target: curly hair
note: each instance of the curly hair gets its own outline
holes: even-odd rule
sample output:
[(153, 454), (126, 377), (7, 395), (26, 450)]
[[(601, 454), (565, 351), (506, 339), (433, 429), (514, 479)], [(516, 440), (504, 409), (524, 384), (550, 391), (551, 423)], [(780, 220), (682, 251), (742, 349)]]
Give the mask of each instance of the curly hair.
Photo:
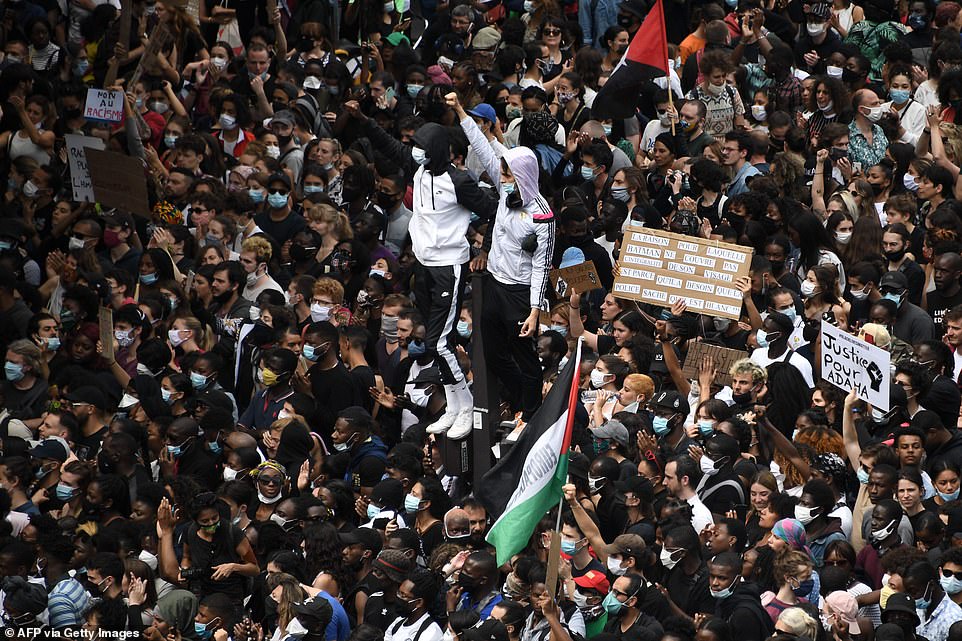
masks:
[(846, 453), (843, 440), (839, 433), (825, 426), (814, 426), (800, 429), (796, 437), (796, 442), (810, 447), (816, 454), (833, 453), (839, 456), (842, 460), (846, 460)]
[(309, 525), (304, 531), (304, 540), (307, 575), (312, 582), (322, 573), (329, 575), (337, 585), (336, 591), (329, 588), (326, 591), (335, 597), (346, 593), (355, 582), (342, 560), (341, 551), (342, 546), (339, 542), (337, 528), (328, 521)]

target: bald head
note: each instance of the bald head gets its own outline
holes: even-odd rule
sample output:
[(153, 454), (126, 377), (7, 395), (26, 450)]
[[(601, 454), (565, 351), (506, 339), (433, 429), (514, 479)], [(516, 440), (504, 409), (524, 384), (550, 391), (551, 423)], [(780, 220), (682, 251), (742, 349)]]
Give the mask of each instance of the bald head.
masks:
[(861, 107), (869, 108), (878, 106), (880, 102), (878, 95), (871, 89), (860, 89), (853, 94), (852, 104), (854, 110), (864, 116), (866, 111)]
[(596, 120), (590, 120), (581, 125), (580, 131), (591, 138), (605, 138), (605, 133), (603, 125)]
[(228, 449), (233, 450), (249, 447), (252, 448), (256, 448), (258, 444), (255, 438), (248, 434), (240, 432), (233, 432), (228, 434), (225, 440)]

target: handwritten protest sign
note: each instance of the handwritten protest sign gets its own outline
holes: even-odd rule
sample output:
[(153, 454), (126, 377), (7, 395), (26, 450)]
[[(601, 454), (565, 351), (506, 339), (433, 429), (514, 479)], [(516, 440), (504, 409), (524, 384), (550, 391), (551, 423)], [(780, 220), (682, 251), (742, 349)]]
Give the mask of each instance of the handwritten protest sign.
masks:
[(693, 341), (689, 343), (688, 351), (682, 372), (686, 378), (697, 380), (699, 367), (706, 356), (710, 358), (716, 371), (714, 382), (724, 386), (729, 386), (731, 382), (730, 368), (737, 361), (748, 357), (747, 352), (704, 343), (699, 341)]
[(846, 392), (854, 390), (859, 398), (871, 404), (873, 408), (888, 411), (890, 407), (889, 393), (891, 373), (889, 352), (844, 332), (830, 323), (821, 321), (821, 378)]
[(748, 276), (752, 255), (751, 248), (648, 228), (629, 226), (625, 233), (612, 294), (621, 298), (628, 298), (667, 307), (679, 299), (685, 300), (689, 311), (736, 320), (740, 317), (743, 296), (734, 283), (740, 278)]
[(106, 207), (116, 207), (144, 217), (150, 217), (145, 174), (141, 161), (115, 152), (103, 151), (87, 148), (86, 154), (96, 200)]
[(112, 123), (119, 123), (123, 120), (124, 110), (124, 92), (92, 88), (88, 88), (84, 112), (84, 119)]
[(68, 152), (68, 160), (74, 201), (81, 202), (95, 202), (95, 197), (87, 161), (85, 148), (91, 148), (97, 150), (104, 150), (105, 144), (101, 138), (72, 134), (65, 134), (65, 140)]
[(549, 277), (559, 297), (566, 298), (570, 295), (572, 290), (577, 293), (582, 294), (601, 287), (601, 283), (594, 265), (592, 261), (586, 261), (582, 263), (549, 271)]

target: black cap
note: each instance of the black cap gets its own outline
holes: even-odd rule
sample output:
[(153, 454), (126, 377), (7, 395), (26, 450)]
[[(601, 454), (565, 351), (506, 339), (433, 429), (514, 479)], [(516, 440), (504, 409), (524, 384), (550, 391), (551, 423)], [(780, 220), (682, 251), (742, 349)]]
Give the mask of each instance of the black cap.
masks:
[(903, 291), (908, 289), (909, 285), (907, 278), (902, 272), (896, 271), (888, 271), (881, 279), (879, 285), (880, 290), (886, 288)]
[(466, 641), (508, 641), (509, 637), (506, 627), (499, 619), (489, 618), (476, 626), (465, 630), (462, 635)]
[(279, 172), (277, 173), (271, 174), (267, 182), (268, 187), (273, 183), (278, 182), (282, 182), (286, 187), (289, 191), (291, 188), (291, 182), (289, 177), (284, 173)]
[(653, 407), (669, 409), (687, 415), (690, 411), (688, 400), (676, 391), (672, 390), (668, 390), (657, 393), (649, 402), (649, 407)]
[(197, 393), (189, 399), (187, 404), (191, 410), (198, 405), (205, 405), (210, 408), (219, 408), (233, 411), (233, 404), (226, 393), (218, 390), (205, 390)]
[(107, 403), (104, 395), (102, 391), (96, 387), (90, 386), (84, 386), (71, 391), (65, 395), (65, 400), (74, 403), (84, 403), (92, 405), (101, 410), (105, 410)]
[(312, 599), (299, 603), (292, 604), (291, 609), (298, 617), (306, 617), (319, 624), (313, 628), (326, 628), (333, 616), (333, 609), (331, 605), (324, 597), (318, 595)]
[(385, 508), (393, 510), (399, 509), (403, 501), (404, 493), (403, 485), (399, 480), (392, 478), (388, 478), (382, 480), (375, 485), (370, 496), (371, 501)]
[(114, 209), (107, 214), (103, 216), (102, 220), (105, 226), (120, 227), (125, 229), (134, 228), (134, 222), (131, 214), (118, 209)]
[(373, 555), (377, 555), (382, 549), (381, 535), (372, 528), (361, 528), (356, 528), (347, 532), (342, 532), (338, 535), (340, 543), (345, 546), (359, 544), (371, 551)]
[(69, 448), (64, 440), (59, 437), (51, 437), (43, 440), (35, 447), (31, 448), (29, 452), (32, 457), (36, 459), (47, 459), (56, 460), (62, 463), (66, 461), (70, 453)]

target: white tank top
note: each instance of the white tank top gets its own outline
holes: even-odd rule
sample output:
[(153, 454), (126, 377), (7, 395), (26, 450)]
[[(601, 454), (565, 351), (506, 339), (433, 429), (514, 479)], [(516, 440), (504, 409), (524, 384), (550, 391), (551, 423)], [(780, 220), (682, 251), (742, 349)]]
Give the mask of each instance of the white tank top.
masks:
[(33, 159), (40, 165), (48, 165), (51, 160), (51, 155), (46, 152), (43, 148), (33, 143), (28, 136), (22, 134), (23, 130), (19, 130), (11, 136), (11, 140), (9, 148), (9, 157), (13, 160), (25, 156)]

